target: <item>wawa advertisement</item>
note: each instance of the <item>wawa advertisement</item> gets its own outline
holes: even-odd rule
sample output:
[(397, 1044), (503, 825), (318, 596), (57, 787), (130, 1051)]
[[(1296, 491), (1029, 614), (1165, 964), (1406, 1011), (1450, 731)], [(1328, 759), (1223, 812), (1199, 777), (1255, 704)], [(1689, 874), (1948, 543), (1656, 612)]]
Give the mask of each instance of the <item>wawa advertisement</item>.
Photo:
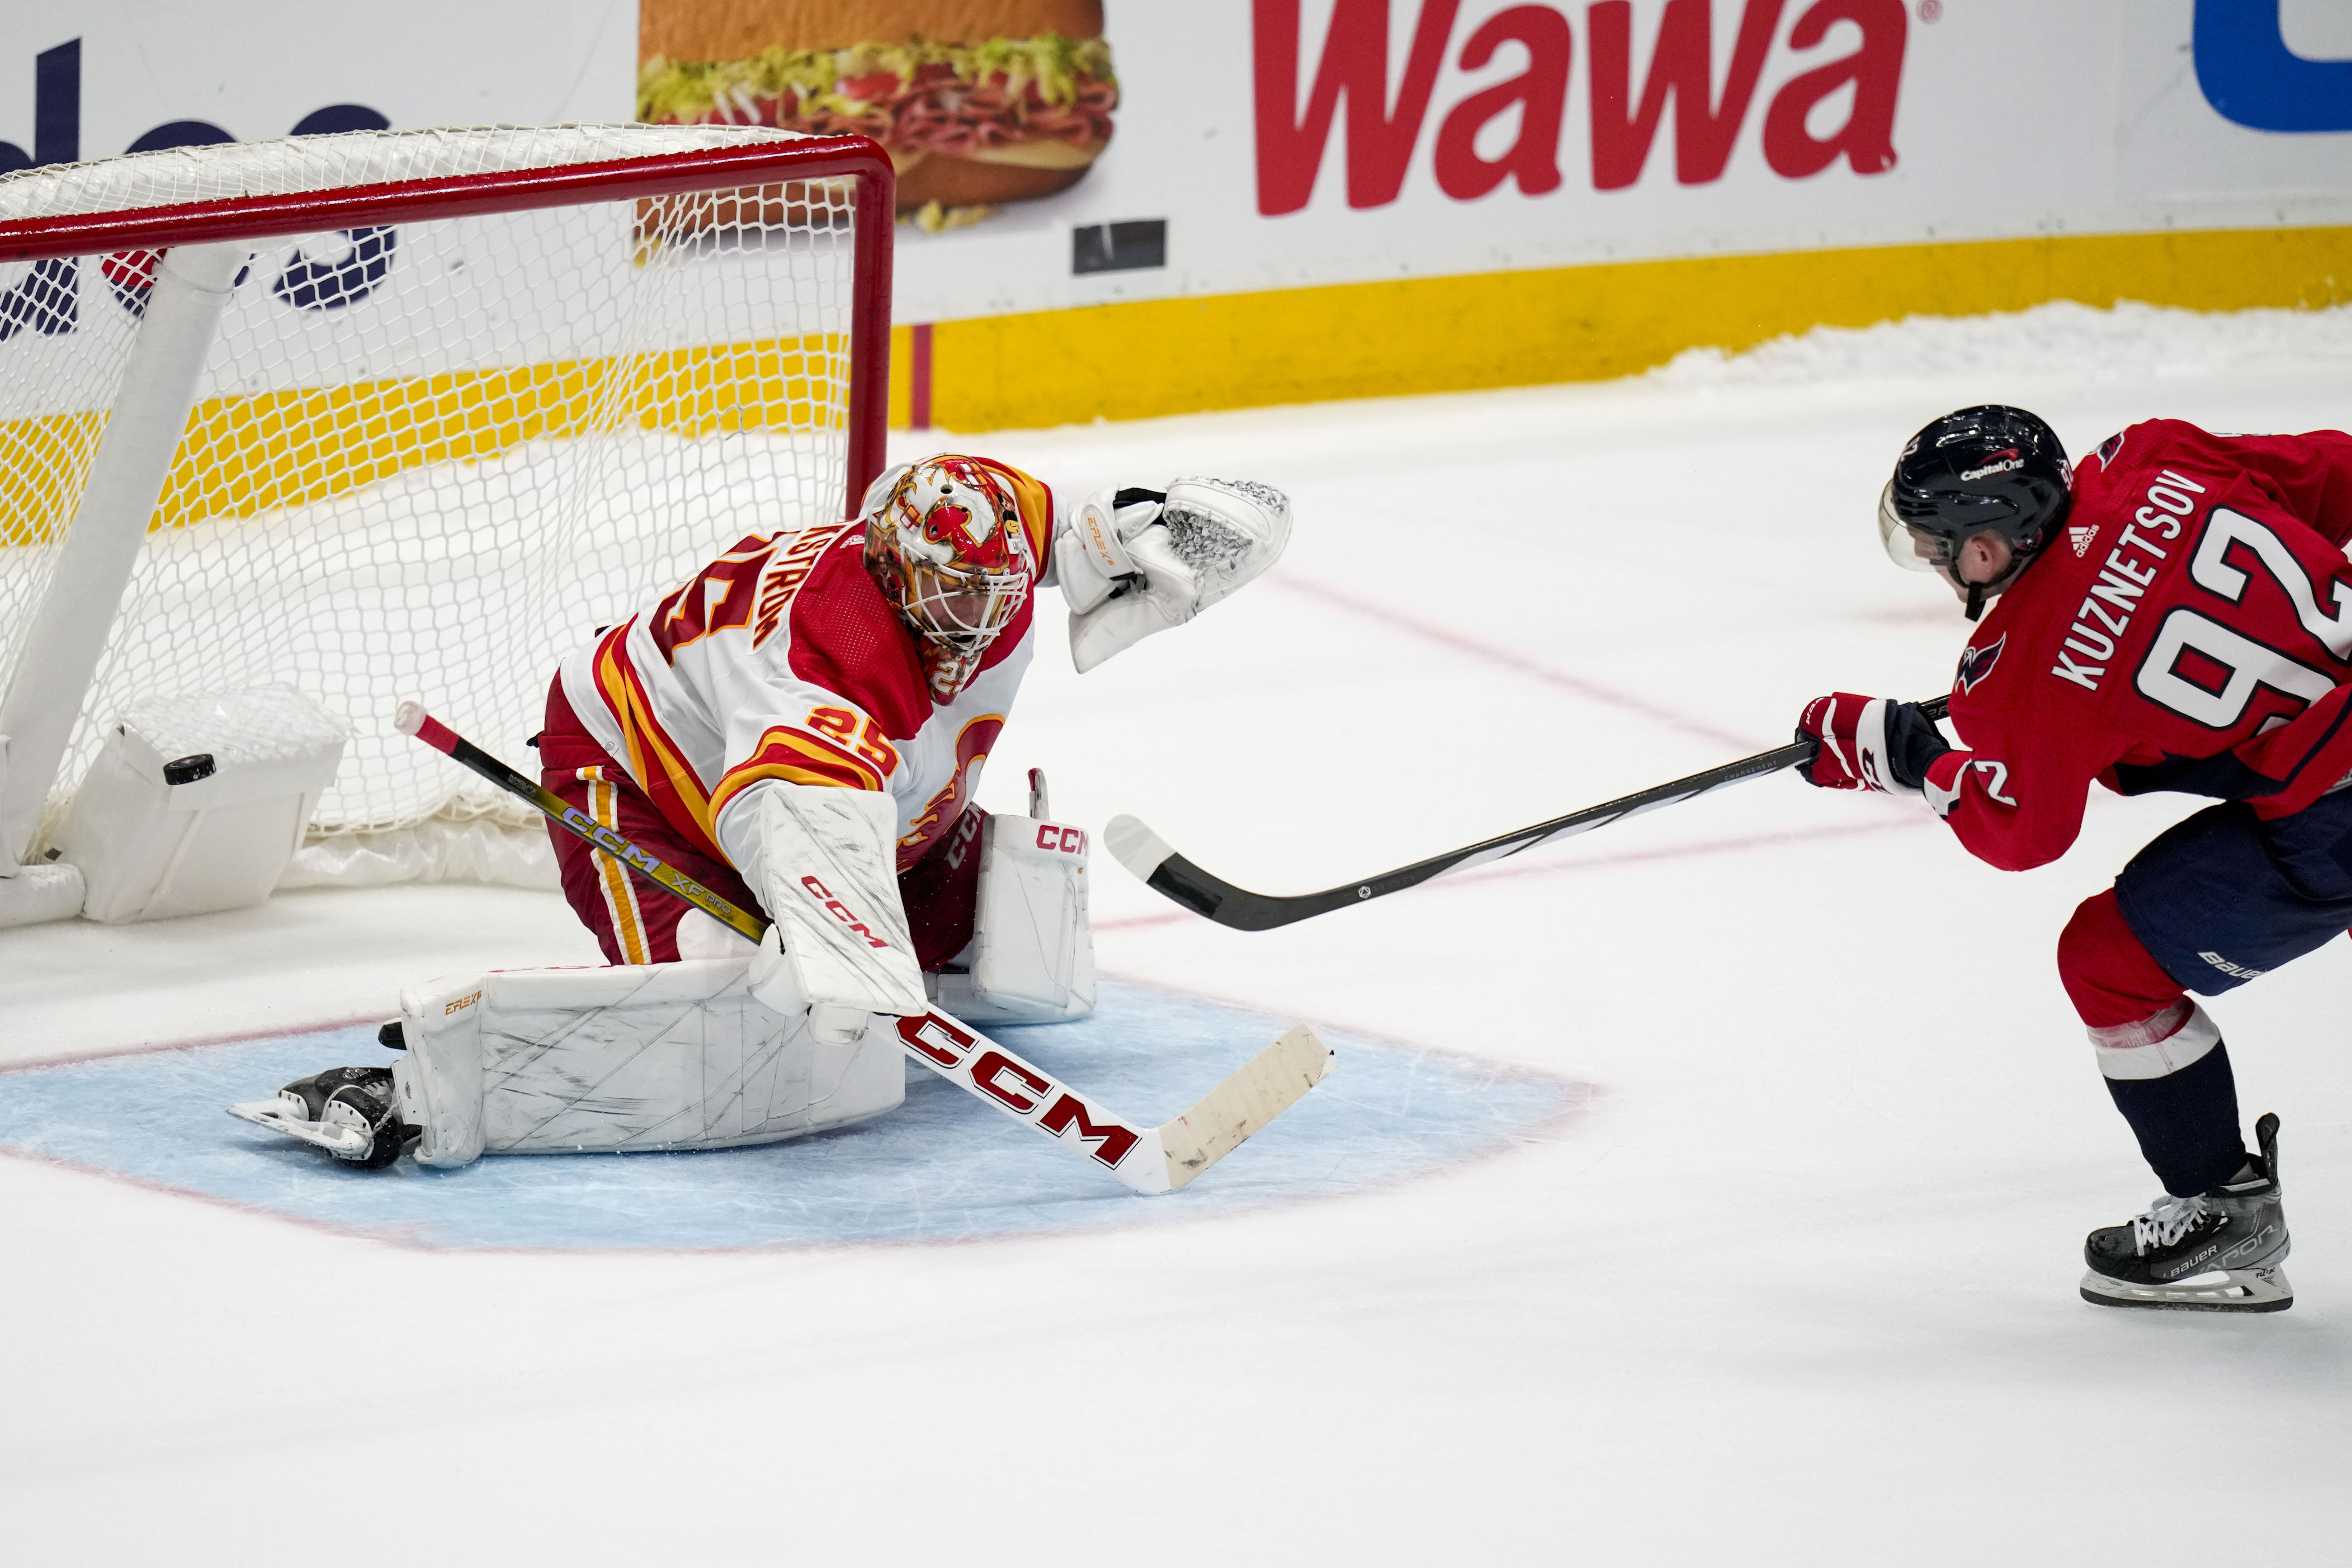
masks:
[(646, 117), (738, 119), (876, 134), (899, 163), (908, 216), (898, 255), (900, 320), (939, 321), (1139, 299), (1670, 258), (2084, 234), (2337, 224), (2352, 217), (2352, 7), (2334, 0), (1617, 0), (1557, 5), (1490, 0), (644, 0), (637, 110)]
[(2352, 7), (2334, 0), (1614, 0), (1558, 5), (1457, 0), (433, 0), (329, 13), (298, 0), (18, 0), (0, 13), (0, 168), (310, 129), (576, 120), (727, 120), (875, 134), (900, 167), (899, 320), (928, 322), (1140, 300), (1669, 258), (2085, 234), (2307, 227), (2352, 222)]

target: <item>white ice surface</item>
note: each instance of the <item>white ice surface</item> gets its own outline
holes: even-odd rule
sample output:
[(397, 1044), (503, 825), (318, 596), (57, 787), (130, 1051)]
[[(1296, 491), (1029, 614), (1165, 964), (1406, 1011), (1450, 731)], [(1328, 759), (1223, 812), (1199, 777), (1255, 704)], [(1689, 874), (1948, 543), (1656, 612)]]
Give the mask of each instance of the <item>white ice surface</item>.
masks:
[[(2016, 878), (1975, 865), (1916, 810), (1765, 780), (1324, 921), (1249, 936), (1183, 916), (1103, 858), (1094, 896), (1105, 969), (1340, 1027), (1477, 1051), (1601, 1085), (1599, 1109), (1542, 1142), (1435, 1180), (1202, 1223), (1031, 1240), (738, 1256), (470, 1256), (412, 1251), (0, 1156), (0, 1552), (23, 1563), (2041, 1563), (2232, 1546), (2285, 1563), (2337, 1560), (2352, 1519), (2352, 1096), (2343, 942), (2219, 1001), (2247, 1112), (2281, 1110), (2299, 1302), (2287, 1315), (2238, 1320), (2097, 1310), (2074, 1299), (2082, 1232), (2135, 1212), (2154, 1188), (2098, 1082), (2049, 958), (2064, 914), (2188, 802), (2095, 800), (2081, 845), (2058, 865)], [(2075, 449), (2158, 413), (2241, 430), (2345, 426), (2352, 369), (2343, 318), (2213, 320), (2063, 313), (1816, 342), (1623, 384), (958, 438), (1071, 487), (1210, 471), (1282, 484), (1299, 517), (1292, 552), (1268, 582), (1083, 679), (1041, 658), (982, 798), (1011, 808), (1026, 766), (1047, 767), (1058, 811), (1090, 826), (1131, 810), (1204, 867), (1269, 891), (1326, 886), (1774, 744), (1817, 690), (1939, 691), (1966, 629), (1934, 584), (1886, 567), (1869, 519), (1891, 453), (1935, 413), (1992, 397), (2040, 409)], [(383, 1013), (399, 981), (437, 969), (591, 958), (551, 895), (436, 887), (288, 894), (259, 910), (142, 927), (0, 931), (0, 1062)]]

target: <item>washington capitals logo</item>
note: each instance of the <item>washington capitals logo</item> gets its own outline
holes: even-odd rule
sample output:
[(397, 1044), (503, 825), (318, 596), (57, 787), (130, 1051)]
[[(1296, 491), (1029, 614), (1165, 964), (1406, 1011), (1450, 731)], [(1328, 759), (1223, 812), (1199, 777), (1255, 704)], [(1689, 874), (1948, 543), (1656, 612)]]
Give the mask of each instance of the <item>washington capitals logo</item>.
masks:
[(2005, 635), (1991, 644), (1982, 647), (1971, 647), (1964, 649), (1958, 663), (1954, 689), (1958, 692), (1971, 691), (1990, 674), (2001, 653), (2006, 639)]
[(2117, 433), (2110, 437), (2098, 447), (2096, 454), (2103, 467), (2111, 464), (2116, 454), (2120, 452), (2125, 443), (2125, 433)]

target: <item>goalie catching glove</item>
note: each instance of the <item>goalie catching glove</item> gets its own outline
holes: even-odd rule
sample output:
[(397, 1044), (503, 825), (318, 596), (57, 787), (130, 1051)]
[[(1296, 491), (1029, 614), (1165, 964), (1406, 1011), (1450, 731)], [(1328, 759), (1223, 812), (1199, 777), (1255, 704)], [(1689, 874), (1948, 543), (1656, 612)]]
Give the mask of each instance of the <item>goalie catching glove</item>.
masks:
[(1819, 742), (1817, 756), (1799, 770), (1807, 781), (1822, 788), (1920, 792), (1931, 764), (1952, 749), (1919, 705), (1841, 693), (1814, 699), (1801, 712), (1794, 739)]
[(1285, 549), (1290, 530), (1289, 502), (1280, 490), (1255, 481), (1190, 478), (1174, 480), (1164, 492), (1133, 488), (1100, 489), (1059, 521), (1053, 552), (1055, 573), (1071, 611), (1071, 649), (1076, 670), (1085, 673), (1147, 636), (1183, 624), (1262, 573)]

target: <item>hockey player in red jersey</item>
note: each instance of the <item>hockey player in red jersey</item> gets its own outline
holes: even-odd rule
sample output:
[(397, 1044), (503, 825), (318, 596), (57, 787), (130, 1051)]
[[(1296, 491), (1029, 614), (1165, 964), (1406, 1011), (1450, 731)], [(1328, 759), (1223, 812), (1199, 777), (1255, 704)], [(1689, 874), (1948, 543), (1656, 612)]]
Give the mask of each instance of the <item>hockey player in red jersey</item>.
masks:
[(2166, 1191), (2146, 1215), (2089, 1235), (2082, 1295), (2102, 1305), (2273, 1311), (2291, 1305), (2273, 1115), (2259, 1120), (2254, 1154), (2243, 1151), (2234, 1083), (2219, 1028), (2187, 991), (2215, 996), (2323, 944), (2352, 923), (2352, 437), (2332, 430), (2296, 436), (2221, 436), (2170, 419), (2131, 426), (2073, 469), (2049, 426), (2014, 407), (1958, 410), (1923, 429), (1905, 449), (1880, 502), (1880, 534), (1898, 565), (1940, 574), (1979, 623), (1960, 659), (1948, 714), (1963, 747), (1951, 747), (1916, 705), (1840, 693), (1812, 701), (1798, 730), (1822, 745), (1806, 776), (1818, 785), (1919, 794), (1975, 855), (2003, 869), (2027, 869), (2058, 858), (2076, 837), (2092, 782), (2126, 795), (2168, 791), (2218, 799), (2148, 844), (2105, 891), (2084, 902), (2058, 941), (2058, 965), (2112, 1096)]
[(895, 1023), (938, 1006), (966, 1021), (1050, 1022), (1081, 1016), (1095, 1001), (1081, 829), (1012, 817), (1019, 832), (998, 834), (973, 797), (1035, 647), (1035, 590), (1058, 584), (1070, 612), (1071, 657), (1080, 672), (1216, 603), (1269, 566), (1287, 542), (1287, 500), (1265, 484), (1197, 478), (1098, 491), (1058, 516), (1044, 482), (987, 458), (943, 454), (884, 472), (851, 520), (746, 539), (563, 660), (551, 689), (539, 748), (544, 785), (571, 805), (770, 925), (757, 951), (713, 918), (569, 834), (551, 830), (567, 899), (616, 968), (500, 972), (403, 992), (399, 1065), (320, 1073), (235, 1112), (363, 1165), (389, 1164), (413, 1142), (420, 1162), (447, 1167), (498, 1150), (700, 1148), (767, 1142), (850, 1122), (897, 1106), (904, 1077)]

